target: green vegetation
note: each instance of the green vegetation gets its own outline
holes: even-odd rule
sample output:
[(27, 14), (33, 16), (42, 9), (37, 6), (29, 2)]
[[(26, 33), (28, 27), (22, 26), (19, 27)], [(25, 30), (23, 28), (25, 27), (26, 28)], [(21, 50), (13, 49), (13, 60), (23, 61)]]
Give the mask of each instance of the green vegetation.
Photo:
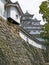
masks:
[(1, 48), (0, 49), (0, 65), (9, 65), (9, 61), (8, 61)]
[[(43, 63), (41, 56), (37, 50), (37, 49), (33, 47), (33, 46), (28, 43), (26, 43), (24, 42), (23, 44), (26, 49), (27, 49), (27, 53), (26, 53), (28, 57), (31, 61), (32, 64), (35, 65), (44, 65), (44, 61)], [(32, 58), (31, 59), (31, 57), (32, 57)]]
[(49, 9), (48, 5), (49, 3), (47, 1), (43, 1), (41, 5), (40, 4), (40, 9), (39, 13), (43, 14), (42, 18), (43, 16), (43, 20), (46, 20), (46, 23), (43, 25), (43, 29), (45, 31), (41, 33), (41, 37), (45, 39), (46, 51), (47, 62), (48, 60), (49, 62)]

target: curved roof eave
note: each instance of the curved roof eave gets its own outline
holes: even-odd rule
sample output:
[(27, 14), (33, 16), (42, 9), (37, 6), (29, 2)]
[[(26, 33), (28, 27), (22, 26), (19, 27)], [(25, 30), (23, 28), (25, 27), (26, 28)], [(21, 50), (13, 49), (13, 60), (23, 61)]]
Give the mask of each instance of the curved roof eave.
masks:
[(13, 6), (17, 8), (21, 16), (22, 14), (23, 16), (23, 12), (18, 2), (12, 3), (13, 2), (8, 2), (5, 4), (5, 8), (8, 7), (9, 7)]

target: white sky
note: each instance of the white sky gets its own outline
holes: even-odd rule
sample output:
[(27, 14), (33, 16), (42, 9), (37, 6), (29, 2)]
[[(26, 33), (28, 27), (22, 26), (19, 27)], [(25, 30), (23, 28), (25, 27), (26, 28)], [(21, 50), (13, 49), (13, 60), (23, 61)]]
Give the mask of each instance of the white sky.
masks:
[(36, 19), (41, 20), (42, 25), (43, 23), (42, 16), (43, 15), (39, 14), (39, 7), (42, 1), (46, 1), (44, 0), (12, 0), (10, 1), (14, 2), (18, 1), (20, 5), (23, 12), (25, 13), (27, 10), (30, 14), (34, 14), (34, 18), (38, 18)]

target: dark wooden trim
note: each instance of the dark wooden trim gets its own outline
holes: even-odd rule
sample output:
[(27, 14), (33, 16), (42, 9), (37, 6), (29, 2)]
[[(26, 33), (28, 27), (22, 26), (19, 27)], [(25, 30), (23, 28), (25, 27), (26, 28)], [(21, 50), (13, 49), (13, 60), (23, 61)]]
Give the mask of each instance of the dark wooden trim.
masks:
[(8, 17), (7, 20), (11, 23), (19, 25), (19, 23), (10, 17)]

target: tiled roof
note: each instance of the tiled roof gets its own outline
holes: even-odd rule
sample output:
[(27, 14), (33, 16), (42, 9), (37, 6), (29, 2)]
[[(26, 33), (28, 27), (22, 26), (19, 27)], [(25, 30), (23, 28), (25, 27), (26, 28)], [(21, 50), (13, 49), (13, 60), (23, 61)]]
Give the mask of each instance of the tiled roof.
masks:
[(30, 22), (28, 21), (33, 22), (40, 22), (42, 20), (32, 19), (27, 18), (29, 19), (24, 18), (26, 19), (21, 18), (21, 21), (26, 21)]
[(27, 27), (42, 27), (42, 25), (33, 25), (32, 23), (26, 24), (28, 23), (21, 23), (22, 26)]
[(22, 15), (22, 19), (24, 17), (31, 17), (31, 18), (35, 15), (33, 14), (28, 13), (28, 11), (27, 11), (26, 13)]
[(23, 15), (23, 12), (18, 2), (13, 3), (10, 1), (9, 1), (5, 4), (5, 8), (13, 6), (16, 7), (20, 14)]
[(37, 18), (35, 18), (34, 21), (36, 22), (40, 22), (42, 20), (37, 20)]
[(31, 14), (30, 14), (27, 10), (26, 13), (23, 15), (33, 15)]

